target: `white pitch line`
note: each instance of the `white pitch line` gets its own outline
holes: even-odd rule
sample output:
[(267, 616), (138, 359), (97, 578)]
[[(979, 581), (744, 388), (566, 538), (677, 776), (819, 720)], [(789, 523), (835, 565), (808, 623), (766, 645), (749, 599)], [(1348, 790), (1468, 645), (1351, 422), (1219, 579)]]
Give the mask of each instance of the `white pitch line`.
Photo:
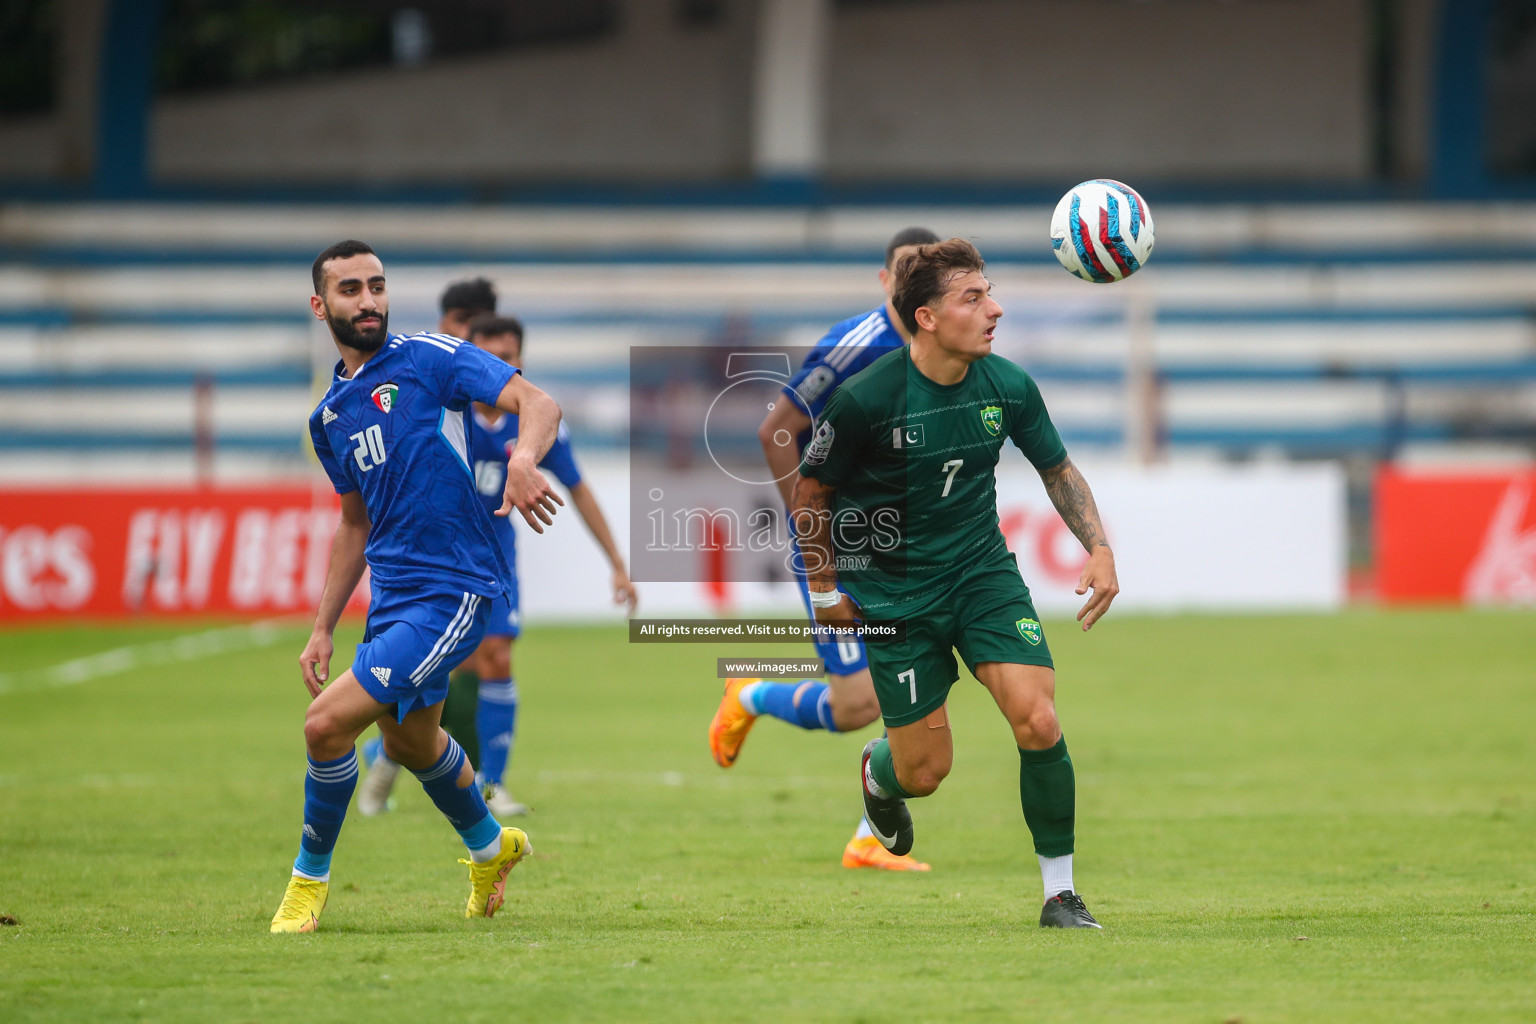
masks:
[(143, 667), (188, 661), (247, 649), (270, 647), (277, 643), (283, 630), (297, 624), (297, 619), (269, 619), (248, 624), (186, 634), (168, 639), (124, 646), (40, 668), (14, 673), (0, 673), (0, 694), (74, 685)]

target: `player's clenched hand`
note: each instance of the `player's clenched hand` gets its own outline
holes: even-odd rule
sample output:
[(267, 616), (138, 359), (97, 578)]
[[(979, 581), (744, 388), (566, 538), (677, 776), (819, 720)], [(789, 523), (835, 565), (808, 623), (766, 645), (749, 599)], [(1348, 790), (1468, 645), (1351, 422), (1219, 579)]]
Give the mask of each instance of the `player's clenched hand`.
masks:
[(1075, 593), (1082, 595), (1092, 589), (1093, 595), (1080, 610), (1077, 616), (1085, 632), (1107, 612), (1119, 589), (1113, 553), (1109, 546), (1100, 544), (1094, 548), (1080, 577)]
[(318, 697), (328, 677), (330, 660), (333, 654), (333, 642), (329, 634), (318, 631), (312, 634), (299, 659), (304, 682), (312, 697)]
[(525, 520), (536, 533), (543, 533), (543, 524), (551, 524), (558, 507), (565, 503), (552, 489), (547, 481), (531, 461), (521, 459), (514, 453), (508, 464), (503, 504), (496, 514), (500, 516), (509, 515), (514, 508), (520, 512)]
[(633, 616), (636, 610), (639, 594), (625, 571), (617, 568), (612, 575), (612, 584), (615, 604), (625, 606), (627, 615)]

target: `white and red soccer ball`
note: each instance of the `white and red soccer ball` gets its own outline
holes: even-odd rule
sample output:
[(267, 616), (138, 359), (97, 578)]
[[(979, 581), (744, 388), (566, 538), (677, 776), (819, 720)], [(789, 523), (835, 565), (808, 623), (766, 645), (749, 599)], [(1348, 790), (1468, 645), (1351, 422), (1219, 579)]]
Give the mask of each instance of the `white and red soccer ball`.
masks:
[(1128, 277), (1146, 263), (1154, 247), (1154, 228), (1150, 212), (1145, 202), (1135, 190), (1120, 182), (1109, 179), (1096, 179), (1081, 183), (1067, 192), (1056, 206), (1051, 221), (1051, 242), (1058, 261), (1075, 276), (1094, 283), (1111, 283)]

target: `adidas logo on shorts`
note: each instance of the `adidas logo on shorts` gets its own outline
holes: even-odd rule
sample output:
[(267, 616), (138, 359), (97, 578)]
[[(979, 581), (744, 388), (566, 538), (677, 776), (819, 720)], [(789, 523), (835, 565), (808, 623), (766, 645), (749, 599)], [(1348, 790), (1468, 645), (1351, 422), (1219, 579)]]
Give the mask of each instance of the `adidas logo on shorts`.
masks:
[(391, 673), (391, 669), (387, 667), (375, 667), (371, 669), (372, 674), (383, 684), (388, 685)]

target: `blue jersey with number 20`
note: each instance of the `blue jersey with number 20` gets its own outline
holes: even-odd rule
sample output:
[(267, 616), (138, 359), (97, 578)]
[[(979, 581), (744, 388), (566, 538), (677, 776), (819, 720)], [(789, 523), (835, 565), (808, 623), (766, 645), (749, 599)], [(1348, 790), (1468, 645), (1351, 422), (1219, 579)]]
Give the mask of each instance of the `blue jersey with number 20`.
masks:
[(308, 422), (316, 454), (338, 493), (360, 491), (371, 521), (365, 556), (373, 578), (386, 587), (414, 586), (462, 591), (493, 598), (502, 594), (511, 575), (488, 514), (476, 490), (469, 453), (471, 402), (493, 404), (518, 370), (470, 344), (438, 333), (407, 336), (390, 335), (384, 346), (347, 379), (342, 364), (338, 362), (333, 382)]

